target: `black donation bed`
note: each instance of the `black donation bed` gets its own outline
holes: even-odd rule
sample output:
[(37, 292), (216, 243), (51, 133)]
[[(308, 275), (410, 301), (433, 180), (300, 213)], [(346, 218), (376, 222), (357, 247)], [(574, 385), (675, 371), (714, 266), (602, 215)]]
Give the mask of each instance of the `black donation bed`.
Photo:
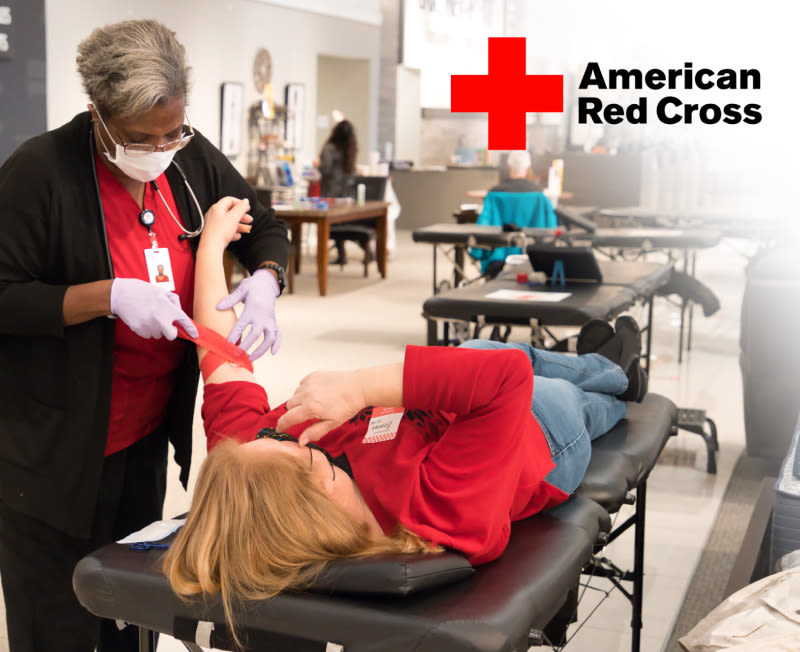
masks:
[[(563, 505), (513, 524), (509, 546), (497, 561), (473, 569), (459, 554), (337, 562), (311, 591), (285, 593), (268, 600), (251, 603), (238, 612), (237, 623), (250, 649), (275, 651), (364, 652), (513, 652), (530, 646), (562, 642), (566, 626), (573, 619), (581, 571), (631, 582), (633, 652), (639, 650), (644, 560), (644, 513), (647, 478), (668, 438), (674, 433), (675, 406), (666, 398), (649, 394), (641, 404), (632, 404), (627, 417), (594, 443), (593, 458), (581, 489)], [(127, 545), (111, 544), (84, 558), (75, 569), (73, 583), (78, 599), (93, 614), (139, 626), (141, 652), (153, 652), (154, 632), (170, 634), (196, 651), (197, 645), (233, 650), (219, 601), (184, 603), (173, 594), (159, 569), (162, 550), (137, 551)], [(632, 526), (635, 530), (634, 570), (622, 572), (594, 556), (602, 546)], [(610, 514), (633, 501), (632, 490), (637, 495), (635, 515), (609, 534)]]
[[(635, 255), (657, 251), (680, 250), (684, 252), (712, 248), (721, 242), (722, 234), (719, 230), (691, 228), (597, 228), (592, 221), (564, 209), (557, 209), (558, 218), (573, 225), (579, 225), (579, 230), (522, 228), (518, 231), (505, 231), (502, 227), (474, 224), (436, 224), (414, 230), (412, 236), (414, 242), (431, 244), (433, 253), (433, 284), (434, 292), (459, 284), (466, 276), (465, 264), (467, 250), (472, 247), (490, 250), (502, 247), (518, 247), (524, 250), (526, 245), (535, 242), (586, 243), (613, 259), (623, 257), (633, 251)], [(437, 276), (437, 254), (440, 250), (453, 264), (454, 271), (453, 280), (447, 279), (440, 283)]]
[[(597, 262), (603, 278), (602, 283), (568, 282), (562, 286), (549, 283), (532, 287), (516, 282), (517, 272), (527, 273), (531, 271), (529, 262), (511, 266), (490, 281), (443, 291), (427, 299), (423, 305), (423, 315), (427, 321), (427, 344), (450, 343), (450, 323), (459, 322), (474, 325), (470, 337), (479, 338), (485, 326), (500, 325), (526, 325), (532, 328), (531, 340), (538, 347), (544, 346), (544, 335), (548, 335), (556, 341), (555, 350), (566, 350), (566, 341), (556, 337), (547, 328), (558, 326), (579, 327), (592, 318), (610, 320), (641, 301), (647, 304), (649, 322), (642, 328), (647, 335), (645, 362), (648, 370), (651, 339), (652, 300), (658, 289), (669, 281), (673, 267), (664, 263), (601, 261)], [(509, 334), (498, 338), (496, 328), (491, 339), (505, 339)], [(443, 336), (439, 336), (438, 323), (443, 324)]]

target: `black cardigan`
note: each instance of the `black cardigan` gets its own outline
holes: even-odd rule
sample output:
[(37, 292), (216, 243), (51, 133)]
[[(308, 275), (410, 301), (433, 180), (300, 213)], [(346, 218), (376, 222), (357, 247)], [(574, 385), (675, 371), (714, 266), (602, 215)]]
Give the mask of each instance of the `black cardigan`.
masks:
[[(73, 536), (88, 537), (99, 485), (109, 421), (115, 321), (104, 317), (69, 327), (63, 326), (63, 299), (67, 286), (113, 278), (94, 167), (94, 150), (89, 113), (81, 113), (64, 126), (27, 141), (0, 167), (0, 501), (10, 508), (39, 519)], [(251, 272), (264, 260), (273, 260), (286, 267), (288, 256), (286, 226), (256, 201), (255, 192), (222, 154), (197, 131), (193, 141), (175, 156), (197, 197), (203, 212), (224, 195), (250, 198), (253, 232), (229, 248)], [(187, 343), (185, 359), (177, 373), (176, 385), (165, 420), (185, 487), (189, 472), (194, 405), (199, 378), (195, 347)], [(195, 229), (201, 219), (174, 164), (166, 173), (181, 216)]]

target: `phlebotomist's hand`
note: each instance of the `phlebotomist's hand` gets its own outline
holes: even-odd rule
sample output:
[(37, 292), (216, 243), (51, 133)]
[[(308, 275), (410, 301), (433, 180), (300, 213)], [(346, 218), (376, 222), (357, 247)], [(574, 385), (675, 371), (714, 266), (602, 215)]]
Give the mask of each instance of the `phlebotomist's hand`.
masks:
[[(280, 292), (279, 286), (273, 274), (266, 270), (257, 270), (252, 276), (242, 280), (237, 288), (215, 307), (219, 310), (228, 310), (240, 302), (244, 302), (244, 308), (237, 322), (229, 335), (228, 340), (247, 351), (262, 338), (258, 346), (250, 355), (250, 360), (256, 360), (269, 349), (274, 355), (278, 351), (281, 341), (281, 335), (275, 319), (275, 301)], [(250, 232), (253, 219), (247, 212), (250, 208), (249, 200), (224, 197), (209, 209), (205, 217), (205, 228), (201, 237), (200, 245), (221, 251), (231, 242), (240, 239), (242, 235)]]
[(355, 415), (366, 406), (362, 380), (358, 371), (338, 372), (318, 371), (310, 374), (301, 380), (293, 395), (286, 403), (287, 411), (277, 422), (276, 427), (279, 431), (285, 431), (292, 426), (310, 420), (319, 420), (303, 432), (298, 439), (301, 444), (317, 440)]
[(247, 351), (263, 336), (262, 342), (250, 355), (250, 360), (255, 360), (261, 356), (269, 349), (273, 355), (277, 353), (281, 342), (281, 334), (276, 322), (275, 311), (275, 301), (280, 293), (279, 285), (272, 273), (265, 269), (259, 269), (251, 276), (242, 280), (236, 289), (216, 306), (218, 310), (227, 310), (240, 301), (244, 302), (244, 308), (236, 324), (227, 339), (236, 344), (246, 329), (250, 329), (238, 346)]
[(137, 334), (144, 338), (157, 338), (164, 337), (169, 340), (174, 340), (177, 336), (177, 329), (174, 322), (178, 323), (193, 337), (197, 337), (197, 330), (188, 315), (181, 309), (179, 297), (174, 293), (140, 279), (124, 278), (117, 278), (112, 283), (110, 297), (111, 312), (120, 319)]

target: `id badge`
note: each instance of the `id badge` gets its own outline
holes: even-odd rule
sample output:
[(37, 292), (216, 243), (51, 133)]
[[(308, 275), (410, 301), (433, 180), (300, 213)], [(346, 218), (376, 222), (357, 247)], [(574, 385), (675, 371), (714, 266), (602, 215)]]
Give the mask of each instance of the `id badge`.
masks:
[(150, 283), (162, 287), (168, 291), (175, 291), (175, 285), (168, 250), (167, 248), (161, 248), (157, 249), (149, 248), (144, 250), (149, 279)]
[(396, 437), (404, 412), (403, 408), (374, 407), (372, 411), (372, 416), (370, 420), (367, 432), (362, 441), (363, 444), (375, 443), (392, 440)]

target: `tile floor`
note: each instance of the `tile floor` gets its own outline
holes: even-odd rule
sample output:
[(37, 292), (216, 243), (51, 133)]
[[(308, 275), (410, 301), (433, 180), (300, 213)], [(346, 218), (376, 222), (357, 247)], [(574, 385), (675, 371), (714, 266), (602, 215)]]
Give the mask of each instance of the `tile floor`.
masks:
[[(717, 476), (705, 473), (705, 448), (700, 438), (684, 432), (669, 442), (667, 448), (680, 458), (695, 458), (694, 466), (659, 464), (651, 475), (648, 489), (645, 596), (642, 652), (660, 652), (665, 644), (711, 526), (734, 463), (744, 445), (741, 384), (738, 362), (739, 313), (743, 288), (745, 259), (740, 252), (754, 250), (748, 242), (723, 243), (713, 250), (699, 254), (697, 277), (710, 286), (723, 303), (719, 313), (704, 319), (701, 308), (695, 308), (693, 349), (677, 364), (679, 310), (663, 299), (657, 300), (654, 321), (654, 352), (650, 388), (683, 406), (705, 408), (718, 425), (720, 444)], [(431, 294), (431, 251), (429, 245), (413, 244), (409, 231), (398, 231), (398, 248), (390, 261), (388, 279), (381, 281), (373, 264), (366, 280), (356, 248), (343, 272), (331, 266), (328, 297), (318, 297), (312, 258), (305, 257), (303, 273), (295, 278), (295, 293), (279, 299), (278, 314), (284, 342), (277, 357), (265, 356), (256, 363), (256, 373), (276, 403), (289, 397), (299, 380), (312, 369), (340, 369), (398, 361), (406, 344), (425, 344), (425, 325), (420, 313), (423, 301)], [(621, 652), (630, 649), (629, 603), (616, 592), (599, 606), (593, 618), (579, 630), (566, 649), (576, 652)], [(187, 510), (190, 497), (177, 482), (177, 468), (172, 467), (164, 514), (173, 515)], [(607, 553), (620, 566), (631, 567), (632, 532), (612, 544)], [(195, 454), (190, 490), (206, 449), (198, 409), (195, 420)], [(599, 592), (590, 589), (579, 610), (581, 618), (598, 602)], [(183, 646), (169, 637), (160, 637), (159, 652), (183, 651)], [(0, 652), (7, 652), (3, 606), (0, 599)], [(606, 590), (607, 582), (595, 579), (593, 585)], [(440, 274), (450, 271), (440, 256)], [(639, 308), (632, 314), (645, 318)]]

